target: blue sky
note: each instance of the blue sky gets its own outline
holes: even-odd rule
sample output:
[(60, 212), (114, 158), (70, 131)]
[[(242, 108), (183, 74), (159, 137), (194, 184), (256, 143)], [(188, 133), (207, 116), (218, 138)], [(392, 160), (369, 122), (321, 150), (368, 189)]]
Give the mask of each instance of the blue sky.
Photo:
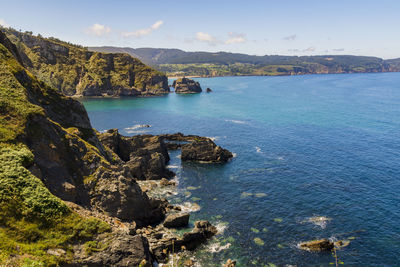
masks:
[(63, 1), (37, 0), (1, 0), (0, 24), (57, 38), (86, 46), (99, 46), (106, 45), (136, 47), (178, 48), (188, 51), (225, 51), (261, 55), (270, 54), (295, 55), (343, 54), (365, 55), (392, 58), (400, 57), (400, 1), (396, 0), (363, 1), (353, 0), (302, 0), (259, 1), (255, 0), (230, 1), (220, 0), (185, 1), (175, 0), (108, 1), (76, 0)]

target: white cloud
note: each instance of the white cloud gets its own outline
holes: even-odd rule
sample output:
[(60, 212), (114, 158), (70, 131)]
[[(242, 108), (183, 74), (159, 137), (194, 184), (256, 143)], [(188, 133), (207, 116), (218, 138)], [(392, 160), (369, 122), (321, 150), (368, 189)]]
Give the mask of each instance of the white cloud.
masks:
[(10, 25), (5, 22), (5, 20), (0, 18), (0, 25), (7, 28), (8, 27), (10, 27)]
[(283, 40), (289, 41), (293, 41), (297, 39), (297, 35), (293, 34), (295, 35), (291, 35), (289, 36), (283, 37)]
[(339, 48), (337, 49), (333, 49), (333, 51), (338, 52), (342, 52), (346, 50), (343, 48)]
[(246, 42), (245, 34), (237, 33), (230, 32), (229, 34), (230, 38), (225, 41), (225, 44), (229, 44), (244, 43)]
[(201, 32), (197, 32), (196, 35), (196, 39), (200, 41), (207, 42), (214, 42), (216, 41), (215, 37), (211, 36), (210, 34)]
[(94, 35), (100, 37), (108, 34), (111, 32), (111, 28), (100, 24), (96, 23), (86, 29), (85, 32), (90, 35)]
[(132, 37), (130, 36), (138, 37), (138, 38), (149, 34), (155, 30), (159, 29), (164, 23), (162, 20), (159, 20), (149, 27), (144, 29), (137, 30), (132, 32), (123, 32), (122, 35), (124, 37)]

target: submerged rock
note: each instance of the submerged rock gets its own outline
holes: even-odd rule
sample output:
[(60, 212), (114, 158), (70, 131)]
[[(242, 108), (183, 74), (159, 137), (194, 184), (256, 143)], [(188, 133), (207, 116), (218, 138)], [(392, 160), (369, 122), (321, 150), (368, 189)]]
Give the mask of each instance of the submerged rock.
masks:
[(167, 216), (165, 220), (163, 225), (168, 228), (178, 228), (187, 226), (189, 222), (189, 213), (185, 213), (181, 214), (172, 214)]
[(229, 259), (227, 261), (223, 266), (224, 267), (235, 267), (236, 265), (236, 261)]
[(182, 145), (181, 150), (182, 148), (181, 161), (194, 161), (217, 162), (227, 162), (234, 155), (229, 151), (218, 146), (210, 139), (206, 139), (204, 140), (196, 140), (190, 143)]
[(328, 251), (333, 249), (334, 247), (334, 243), (331, 241), (327, 239), (320, 239), (322, 240), (317, 240), (305, 242), (299, 244), (299, 248), (304, 249), (302, 250), (317, 251)]
[(201, 93), (202, 91), (201, 87), (199, 83), (193, 80), (186, 78), (179, 78), (173, 82), (173, 87), (175, 88), (175, 92), (178, 93), (182, 94)]
[(206, 90), (207, 94), (208, 93), (212, 92), (212, 89), (208, 88)]

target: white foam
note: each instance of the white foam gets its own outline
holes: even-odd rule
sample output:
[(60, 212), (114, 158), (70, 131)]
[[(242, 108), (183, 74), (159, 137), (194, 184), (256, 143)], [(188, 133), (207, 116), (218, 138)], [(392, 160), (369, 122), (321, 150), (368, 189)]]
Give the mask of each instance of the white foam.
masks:
[(138, 124), (130, 127), (124, 128), (125, 131), (133, 130), (141, 128), (148, 128), (152, 126), (150, 125), (142, 124)]
[(261, 148), (257, 146), (255, 148), (257, 153), (262, 153)]
[(333, 219), (322, 216), (313, 216), (315, 217), (310, 217), (305, 220), (304, 222), (311, 223), (317, 226), (319, 226), (323, 229), (325, 229), (327, 225), (328, 222), (332, 220)]
[(232, 153), (233, 157), (233, 158), (237, 157), (237, 153)]
[(235, 120), (228, 119), (224, 120), (227, 122), (231, 122), (237, 124), (246, 124), (247, 122), (239, 120)]
[(276, 159), (280, 160), (284, 160), (284, 157), (281, 156)]
[(224, 250), (228, 249), (231, 245), (232, 244), (228, 243), (224, 245), (222, 245), (218, 242), (214, 243), (213, 243), (208, 246), (207, 250), (212, 253), (217, 253), (223, 250)]
[(201, 209), (200, 205), (199, 205), (196, 203), (189, 202), (185, 202), (182, 204), (178, 206), (180, 207), (182, 212), (195, 212), (200, 210)]
[(206, 137), (212, 140), (213, 141), (215, 141), (219, 139), (219, 137), (217, 136), (215, 137)]
[(217, 235), (220, 235), (224, 233), (224, 232), (228, 227), (228, 223), (226, 222), (218, 222), (215, 226), (218, 232), (217, 231)]
[(176, 169), (180, 167), (181, 166), (175, 165), (168, 165), (165, 167), (170, 168)]

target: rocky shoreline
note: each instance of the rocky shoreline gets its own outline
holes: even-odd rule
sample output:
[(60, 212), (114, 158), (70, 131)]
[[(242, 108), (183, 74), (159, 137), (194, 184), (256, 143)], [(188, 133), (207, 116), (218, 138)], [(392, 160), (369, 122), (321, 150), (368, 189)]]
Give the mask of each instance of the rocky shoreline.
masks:
[[(141, 224), (134, 221), (130, 222), (96, 214), (94, 215), (111, 224), (119, 241), (115, 243), (115, 247), (124, 247), (126, 242), (134, 244), (135, 249), (127, 249), (128, 256), (124, 256), (120, 261), (108, 256), (115, 254), (111, 246), (100, 253), (93, 254), (90, 258), (82, 258), (81, 262), (87, 264), (103, 264), (124, 265), (130, 258), (143, 259), (138, 263), (148, 267), (154, 261), (161, 263), (167, 263), (171, 254), (186, 251), (192, 251), (218, 233), (217, 228), (207, 221), (196, 221), (193, 228), (182, 235), (177, 234), (175, 229), (188, 229), (190, 213), (182, 211), (181, 207), (169, 204), (165, 198), (158, 199), (150, 197), (153, 208), (162, 208), (162, 219), (156, 217), (151, 224)], [(192, 155), (187, 160), (191, 161), (220, 163), (225, 162), (232, 157), (232, 153), (216, 145), (210, 138), (193, 135), (185, 135), (181, 133), (158, 135), (140, 135), (129, 137), (120, 135), (117, 129), (111, 129), (103, 133), (97, 133), (99, 140), (109, 152), (114, 155), (114, 160), (128, 170), (137, 181), (142, 191), (147, 192), (156, 187), (176, 186), (175, 182), (170, 179), (176, 175), (166, 167), (169, 160), (168, 150), (182, 149), (182, 160), (185, 160), (184, 153)], [(78, 212), (85, 212), (81, 209), (70, 202), (70, 206)], [(201, 149), (202, 153), (198, 153)]]

